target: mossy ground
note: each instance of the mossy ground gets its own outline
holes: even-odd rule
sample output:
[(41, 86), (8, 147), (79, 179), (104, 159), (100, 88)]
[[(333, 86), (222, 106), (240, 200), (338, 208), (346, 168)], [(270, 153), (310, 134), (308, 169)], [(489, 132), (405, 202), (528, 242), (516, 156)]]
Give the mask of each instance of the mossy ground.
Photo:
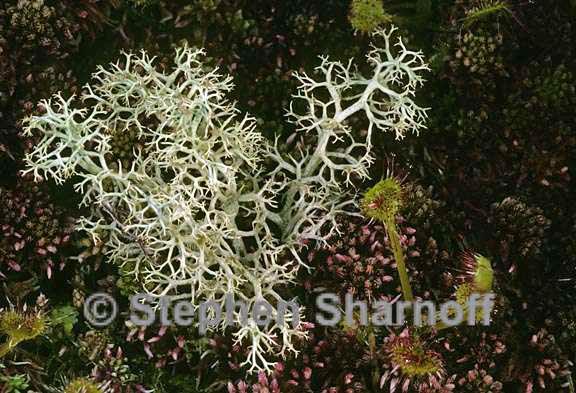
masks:
[[(376, 158), (370, 178), (382, 180), (389, 169), (406, 172), (410, 187), (397, 217), (408, 254), (407, 267), (417, 296), (440, 301), (451, 297), (461, 267), (457, 261), (461, 251), (471, 249), (491, 258), (498, 305), (491, 327), (452, 329), (436, 336), (423, 332), (427, 342), (442, 359), (448, 378), (444, 383), (456, 392), (564, 392), (569, 361), (576, 361), (575, 305), (576, 301), (575, 208), (576, 130), (573, 112), (576, 65), (574, 7), (564, 1), (536, 2), (512, 1), (500, 2), (429, 0), (383, 1), (384, 10), (400, 28), (409, 47), (423, 50), (432, 68), (418, 103), (431, 108), (427, 131), (399, 142), (387, 134), (375, 138)], [(24, 153), (35, 140), (19, 137), (23, 117), (38, 110), (35, 103), (63, 89), (66, 95), (81, 88), (98, 66), (114, 62), (123, 51), (146, 50), (164, 63), (181, 42), (208, 49), (209, 63), (232, 75), (236, 86), (232, 96), (243, 110), (257, 116), (263, 134), (287, 137), (294, 131), (282, 116), (297, 84), (290, 73), (302, 69), (312, 73), (320, 53), (343, 59), (363, 56), (368, 46), (367, 35), (355, 33), (349, 19), (349, 0), (303, 1), (258, 1), (236, 0), (194, 1), (150, 1), (143, 5), (124, 0), (44, 2), (55, 7), (49, 43), (33, 37), (23, 45), (21, 27), (12, 31), (9, 23), (16, 0), (6, 0), (0, 7), (0, 85), (3, 91), (0, 101), (0, 200), (26, 181), (18, 176)], [(378, 392), (379, 378), (390, 366), (383, 347), (387, 331), (371, 333), (314, 327), (311, 341), (301, 343), (301, 357), (284, 359), (285, 370), (265, 381), (246, 374), (238, 362), (242, 349), (232, 343), (229, 336), (202, 338), (190, 329), (153, 327), (140, 333), (120, 323), (103, 330), (97, 338), (79, 314), (57, 313), (68, 317), (49, 325), (47, 335), (22, 344), (1, 361), (0, 382), (26, 374), (31, 391), (43, 392), (61, 385), (61, 378), (95, 375), (97, 380), (122, 389), (154, 388), (159, 392), (192, 392), (225, 391), (229, 381), (238, 389), (244, 383), (273, 391), (273, 377), (283, 392)], [(15, 253), (22, 270), (10, 269), (6, 250), (0, 250), (3, 298), (20, 305), (34, 303), (41, 292), (49, 299), (47, 308), (70, 310), (76, 294), (108, 290), (128, 306), (119, 270), (107, 264), (98, 247), (78, 233), (53, 267), (52, 277), (27, 258), (36, 251), (35, 245)], [(388, 272), (389, 264), (373, 266), (382, 257), (391, 255), (382, 230), (372, 228), (369, 223), (345, 222), (359, 232), (332, 239), (334, 245), (318, 252), (311, 262), (316, 271), (303, 273), (302, 282), (290, 290), (312, 306), (311, 290), (317, 277), (330, 288), (344, 287), (373, 293), (366, 283), (383, 279), (372, 272)], [(50, 201), (66, 211), (68, 217), (53, 217), (61, 227), (82, 214), (71, 182), (63, 188), (47, 183), (32, 197)], [(325, 266), (329, 255), (350, 253), (359, 243), (370, 264), (350, 263)], [(0, 230), (7, 231), (16, 224), (0, 216)], [(385, 280), (386, 295), (396, 295), (398, 290)], [(22, 225), (22, 238), (36, 239)], [(364, 231), (368, 230), (384, 244), (376, 244)], [(359, 133), (367, 124), (352, 124)], [(374, 184), (358, 184), (363, 192)]]

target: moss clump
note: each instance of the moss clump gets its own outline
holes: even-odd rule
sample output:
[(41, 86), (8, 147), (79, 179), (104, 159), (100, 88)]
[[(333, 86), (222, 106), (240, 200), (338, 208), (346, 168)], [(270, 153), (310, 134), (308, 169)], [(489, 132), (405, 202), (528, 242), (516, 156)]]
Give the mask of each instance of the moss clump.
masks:
[(15, 6), (9, 8), (8, 11), (12, 28), (17, 29), (21, 29), (27, 32), (24, 38), (32, 42), (54, 34), (51, 23), (52, 19), (56, 17), (55, 9), (45, 4), (43, 0), (19, 0)]
[(62, 393), (103, 393), (103, 391), (93, 382), (86, 378), (77, 378), (68, 384)]
[(381, 0), (353, 0), (351, 6), (349, 16), (350, 22), (355, 29), (363, 33), (370, 33), (377, 29), (381, 25), (392, 21), (392, 17), (388, 14), (385, 11)]
[(454, 55), (454, 61), (450, 64), (454, 67), (461, 65), (464, 71), (471, 74), (488, 75), (492, 74), (501, 75), (505, 73), (504, 61), (502, 55), (503, 37), (500, 33), (495, 34), (485, 29), (479, 29), (473, 32), (471, 31), (464, 33), (459, 43)]
[(544, 215), (544, 211), (540, 207), (530, 206), (519, 198), (512, 197), (508, 197), (498, 203), (492, 204), (490, 222), (493, 226), (496, 237), (500, 240), (501, 248), (506, 251), (504, 255), (508, 254), (509, 259), (534, 259), (544, 255), (547, 247), (546, 240), (546, 235), (551, 225), (551, 220)]

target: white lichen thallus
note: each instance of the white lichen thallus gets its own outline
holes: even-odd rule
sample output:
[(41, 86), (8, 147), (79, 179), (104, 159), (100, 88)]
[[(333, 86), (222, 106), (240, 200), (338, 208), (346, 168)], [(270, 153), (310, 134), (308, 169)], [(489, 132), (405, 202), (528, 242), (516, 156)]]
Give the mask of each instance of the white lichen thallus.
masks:
[[(205, 52), (184, 47), (176, 51), (173, 69), (159, 69), (147, 53), (125, 55), (123, 62), (100, 68), (77, 102), (57, 95), (43, 103), (45, 112), (25, 120), (25, 133), (41, 137), (25, 160), (36, 179), (52, 178), (59, 184), (72, 177), (79, 180), (75, 189), (83, 195), (83, 204), (91, 207), (91, 215), (79, 219), (79, 227), (97, 240), (104, 239), (108, 260), (120, 266), (124, 280), (156, 299), (171, 295), (174, 301), (187, 300), (196, 306), (209, 299), (223, 305), (229, 293), (251, 307), (262, 299), (273, 305), (273, 320), (277, 320), (277, 304), (284, 299), (285, 288), (294, 282), (299, 268), (305, 265), (301, 258), (302, 248), (324, 243), (339, 228), (336, 219), (341, 214), (357, 214), (357, 202), (353, 196), (354, 179), (368, 179), (370, 166), (374, 161), (371, 137), (374, 132), (393, 132), (397, 139), (423, 130), (428, 111), (414, 103), (415, 94), (424, 81), (421, 74), (428, 69), (421, 52), (408, 50), (393, 28), (372, 35), (382, 44), (372, 46), (366, 56), (372, 74), (363, 76), (349, 62), (343, 63), (322, 57), (317, 76), (295, 74), (300, 86), (294, 100), (304, 105), (290, 105), (289, 117), (299, 134), (307, 136), (311, 142), (286, 155), (256, 131), (256, 119), (244, 114), (225, 96), (232, 90), (232, 78), (207, 69), (200, 59)], [(276, 355), (296, 351), (293, 340), (307, 333), (290, 325), (301, 316), (287, 314), (284, 325), (242, 326), (234, 333), (237, 341), (248, 346), (247, 371), (272, 370)], [(129, 133), (137, 140), (146, 141), (133, 146), (131, 160), (114, 160), (112, 134)], [(349, 126), (354, 115), (369, 124), (365, 133), (358, 133)], [(225, 329), (222, 323), (212, 329)]]

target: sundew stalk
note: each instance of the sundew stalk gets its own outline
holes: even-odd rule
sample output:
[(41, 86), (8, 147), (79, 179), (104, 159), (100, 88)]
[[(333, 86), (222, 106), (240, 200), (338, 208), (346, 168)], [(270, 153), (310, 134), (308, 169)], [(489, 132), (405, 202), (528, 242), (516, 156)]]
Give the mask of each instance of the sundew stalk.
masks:
[(378, 183), (365, 193), (362, 203), (364, 214), (383, 223), (392, 248), (400, 279), (404, 300), (410, 302), (414, 300), (412, 289), (410, 285), (405, 261), (405, 257), (396, 225), (396, 217), (403, 202), (403, 189), (400, 181), (394, 177), (389, 176)]
[(410, 283), (405, 261), (404, 251), (401, 244), (400, 239), (394, 217), (390, 217), (384, 222), (386, 230), (392, 249), (396, 263), (401, 285), (403, 296), (405, 301), (410, 302), (414, 300), (412, 289)]

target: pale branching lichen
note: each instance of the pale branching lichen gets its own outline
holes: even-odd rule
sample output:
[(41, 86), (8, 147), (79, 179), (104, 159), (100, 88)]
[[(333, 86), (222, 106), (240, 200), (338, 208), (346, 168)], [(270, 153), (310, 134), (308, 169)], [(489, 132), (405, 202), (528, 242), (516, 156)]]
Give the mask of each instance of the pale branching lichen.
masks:
[[(296, 97), (304, 102), (309, 111), (302, 115), (289, 111), (300, 132), (316, 136), (316, 144), (293, 155), (282, 154), (256, 131), (254, 118), (241, 115), (234, 104), (227, 101), (226, 94), (232, 89), (231, 78), (219, 75), (216, 70), (206, 71), (201, 62), (202, 51), (183, 48), (176, 51), (173, 72), (159, 72), (148, 55), (127, 54), (124, 60), (108, 69), (100, 68), (81, 97), (82, 107), (76, 110), (73, 98), (65, 99), (58, 95), (43, 103), (46, 113), (26, 119), (26, 134), (40, 133), (43, 137), (26, 159), (30, 171), (39, 179), (51, 178), (60, 183), (73, 176), (79, 178), (76, 188), (83, 196), (82, 204), (92, 207), (92, 216), (80, 219), (79, 228), (91, 234), (95, 240), (105, 239), (109, 259), (120, 266), (124, 274), (155, 298), (168, 295), (175, 300), (188, 300), (196, 305), (209, 299), (224, 306), (227, 293), (251, 307), (261, 299), (273, 305), (273, 318), (279, 313), (278, 303), (283, 300), (279, 290), (294, 280), (299, 266), (303, 264), (299, 257), (300, 248), (314, 240), (324, 241), (336, 228), (335, 215), (357, 211), (356, 203), (346, 190), (354, 178), (366, 178), (372, 161), (370, 137), (374, 129), (395, 132), (397, 139), (422, 128), (427, 113), (412, 101), (416, 88), (424, 81), (419, 74), (427, 68), (420, 53), (407, 50), (399, 39), (393, 49), (392, 30), (375, 34), (385, 41), (382, 49), (374, 47), (367, 57), (375, 72), (369, 79), (352, 72), (350, 62), (347, 66), (324, 59), (319, 69), (324, 78), (318, 82), (305, 75), (296, 75), (302, 85)], [(304, 330), (292, 323), (300, 318), (288, 309), (282, 324), (240, 326), (236, 332), (237, 339), (248, 344), (250, 352), (245, 364), (252, 370), (271, 370), (273, 355), (294, 350), (293, 337), (305, 335)], [(128, 168), (121, 161), (111, 162), (114, 134), (137, 133), (137, 140)], [(370, 123), (366, 134), (360, 137), (345, 122), (356, 113), (364, 113)], [(328, 92), (329, 99), (323, 101), (315, 92)], [(268, 171), (264, 161), (275, 163), (274, 169)], [(292, 255), (299, 263), (292, 263), (284, 255)]]
[[(396, 28), (379, 31), (372, 36), (383, 41), (383, 47), (373, 46), (366, 58), (373, 69), (371, 76), (365, 77), (353, 69), (352, 60), (346, 64), (323, 57), (321, 65), (316, 69), (320, 76), (317, 80), (306, 74), (295, 74), (301, 84), (288, 113), (289, 117), (297, 127), (297, 132), (315, 141), (301, 148), (298, 154), (293, 154), (286, 158), (275, 148), (272, 154), (278, 165), (275, 172), (287, 179), (288, 187), (281, 214), (282, 221), (288, 224), (283, 240), (290, 243), (298, 239), (285, 236), (295, 236), (320, 240), (317, 235), (324, 223), (329, 222), (336, 228), (334, 219), (337, 214), (356, 207), (356, 202), (346, 195), (346, 186), (352, 185), (354, 179), (368, 179), (368, 169), (374, 160), (371, 141), (373, 131), (394, 132), (397, 139), (403, 139), (408, 132), (418, 133), (425, 125), (426, 109), (420, 107), (412, 100), (416, 90), (423, 82), (422, 72), (428, 69), (420, 52), (408, 51), (399, 37), (394, 45), (392, 38)], [(347, 123), (355, 116), (364, 116), (368, 126), (365, 133), (354, 132)], [(297, 104), (306, 109), (302, 115), (294, 109)]]

